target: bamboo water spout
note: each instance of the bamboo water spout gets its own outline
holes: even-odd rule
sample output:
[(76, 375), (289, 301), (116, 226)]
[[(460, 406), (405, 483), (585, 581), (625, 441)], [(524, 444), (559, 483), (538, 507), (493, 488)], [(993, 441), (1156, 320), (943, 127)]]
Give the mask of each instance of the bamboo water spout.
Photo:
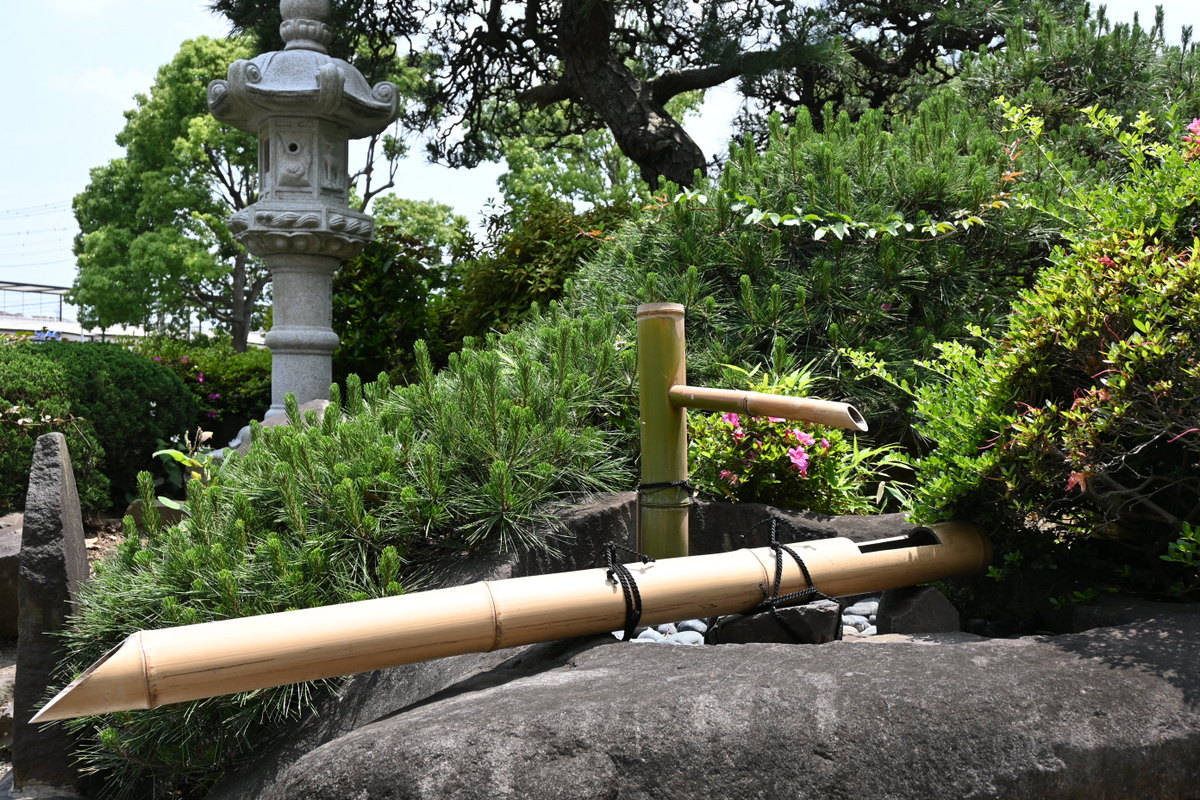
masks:
[(730, 390), (682, 385), (674, 385), (667, 392), (671, 402), (680, 407), (726, 412), (745, 413), (752, 416), (770, 416), (803, 421), (834, 427), (865, 432), (868, 428), (866, 421), (856, 408), (848, 403), (768, 394), (759, 392)]
[(688, 473), (686, 408), (714, 411), (741, 412), (756, 416), (773, 416), (865, 432), (869, 427), (860, 412), (848, 403), (686, 385), (686, 352), (684, 332), (684, 306), (676, 303), (650, 303), (637, 306), (637, 327), (641, 458), (641, 482), (638, 495), (638, 549), (656, 558), (688, 556), (688, 511), (691, 501), (687, 487)]
[[(43, 722), (121, 710), (148, 709), (172, 703), (371, 670), (463, 653), (486, 651), (566, 637), (605, 633), (623, 627), (626, 612), (622, 589), (608, 579), (605, 568), (477, 583), (387, 598), (134, 633), (74, 680), (32, 719)], [(789, 545), (804, 559), (817, 589), (834, 596), (871, 592), (978, 571), (990, 561), (990, 546), (981, 532), (970, 524), (946, 523), (916, 530), (907, 536), (857, 544), (841, 537)], [(766, 547), (629, 565), (642, 595), (644, 625), (744, 611), (763, 600), (763, 587), (774, 584), (776, 551)], [(784, 554), (780, 595), (808, 588), (799, 567)]]

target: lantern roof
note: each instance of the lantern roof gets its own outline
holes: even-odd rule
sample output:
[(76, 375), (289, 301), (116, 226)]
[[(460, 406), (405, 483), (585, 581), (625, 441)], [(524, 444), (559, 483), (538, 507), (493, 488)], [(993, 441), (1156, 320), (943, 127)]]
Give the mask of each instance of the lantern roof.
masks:
[(210, 111), (218, 120), (250, 132), (258, 132), (265, 121), (273, 117), (304, 117), (325, 119), (345, 127), (350, 138), (361, 138), (382, 132), (396, 116), (398, 98), (395, 84), (383, 81), (371, 87), (358, 69), (342, 59), (330, 57), (326, 47), (333, 37), (326, 22), (329, 12), (329, 0), (282, 0), (280, 33), (286, 44), (284, 50), (265, 53), (250, 60), (238, 60), (229, 67), (227, 80), (212, 80), (207, 91)]

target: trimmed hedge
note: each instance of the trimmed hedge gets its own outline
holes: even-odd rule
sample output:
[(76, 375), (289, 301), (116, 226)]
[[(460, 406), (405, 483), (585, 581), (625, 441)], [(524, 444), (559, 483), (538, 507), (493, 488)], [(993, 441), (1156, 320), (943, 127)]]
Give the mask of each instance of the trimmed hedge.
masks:
[(23, 508), (35, 439), (44, 432), (61, 431), (67, 436), (84, 513), (101, 512), (124, 502), (135, 489), (137, 472), (150, 466), (158, 442), (170, 440), (184, 433), (197, 412), (194, 398), (172, 372), (115, 344), (58, 342), (11, 342), (0, 346), (0, 513)]

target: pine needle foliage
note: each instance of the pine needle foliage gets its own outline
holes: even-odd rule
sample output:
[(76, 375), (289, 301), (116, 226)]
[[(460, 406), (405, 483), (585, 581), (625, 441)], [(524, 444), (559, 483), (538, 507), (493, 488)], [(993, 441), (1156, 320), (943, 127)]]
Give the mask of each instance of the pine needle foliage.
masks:
[[(552, 310), (514, 334), (492, 337), (455, 355), (446, 369), (435, 374), (423, 345), (417, 349), (418, 380), (405, 387), (390, 387), (385, 379), (363, 386), (353, 375), (322, 416), (288, 405), (289, 426), (253, 427), (253, 445), (245, 456), (231, 454), (207, 483), (189, 486), (189, 516), (175, 527), (164, 527), (151, 508), (139, 528), (127, 517), (128, 538), (112, 558), (101, 564), (66, 638), (72, 655), (63, 677), (70, 678), (135, 630), (194, 623), (399, 594), (430, 579), (433, 561), (554, 547), (558, 502), (630, 485), (630, 431), (612, 423), (617, 411), (632, 405), (632, 348), (617, 346), (619, 321), (603, 314), (574, 320)], [(101, 776), (104, 796), (123, 798), (197, 796), (226, 769), (269, 738), (280, 725), (305, 713), (338, 681), (325, 681), (176, 705), (149, 711), (89, 717), (73, 724), (84, 740), (80, 756), (86, 768)], [(149, 502), (155, 489), (144, 474), (140, 493)]]
[[(719, 380), (719, 364), (734, 364), (782, 373), (809, 361), (818, 373), (832, 377), (832, 397), (851, 397), (870, 415), (903, 421), (904, 396), (877, 382), (858, 384), (844, 350), (866, 350), (907, 376), (914, 361), (932, 356), (935, 342), (957, 339), (971, 324), (990, 330), (1000, 324), (1012, 298), (1042, 263), (1058, 233), (1037, 212), (1008, 207), (1006, 189), (1020, 162), (988, 119), (949, 92), (935, 94), (911, 119), (889, 120), (877, 111), (856, 119), (829, 111), (820, 132), (803, 111), (789, 128), (774, 122), (766, 148), (734, 147), (721, 176), (673, 199), (668, 194), (606, 248), (578, 278), (589, 303), (614, 293), (641, 302), (674, 301), (688, 305), (689, 361), (696, 381)], [(1051, 192), (1053, 176), (1025, 188)], [(787, 352), (794, 362), (773, 364), (771, 352)], [(930, 233), (921, 229), (949, 219)]]

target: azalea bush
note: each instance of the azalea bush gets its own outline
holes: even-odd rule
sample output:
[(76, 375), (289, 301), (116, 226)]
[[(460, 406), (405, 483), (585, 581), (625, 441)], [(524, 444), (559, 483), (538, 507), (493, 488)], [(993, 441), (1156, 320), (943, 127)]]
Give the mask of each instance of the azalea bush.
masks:
[[(1194, 120), (1170, 142), (1156, 137), (1154, 121), (1143, 115), (1127, 123), (1096, 108), (1085, 109), (1086, 125), (1116, 142), (1128, 166), (1126, 180), (1069, 194), (1047, 211), (1071, 223), (1069, 245), (1058, 249), (1032, 289), (1022, 295), (1003, 336), (944, 346), (940, 358), (925, 363), (933, 378), (915, 387), (921, 432), (936, 445), (919, 463), (914, 513), (925, 522), (958, 512), (986, 522), (1009, 555), (1038, 552), (1059, 567), (1058, 589), (1074, 597), (1073, 579), (1156, 594), (1193, 595), (1200, 586), (1196, 565), (1160, 556), (1178, 554), (1200, 519), (1200, 265), (1195, 237), (1200, 227), (1200, 120)], [(1004, 111), (1014, 129), (1038, 147), (1041, 121), (1026, 108), (1008, 105)]]
[(222, 446), (252, 419), (261, 419), (270, 405), (271, 355), (266, 348), (251, 347), (240, 353), (235, 351), (229, 336), (220, 333), (209, 336), (202, 335), (189, 340), (160, 336), (148, 337), (132, 344), (134, 351), (169, 369), (180, 378), (196, 400), (198, 409), (190, 424), (191, 431), (199, 427), (212, 432), (214, 442)]
[[(893, 447), (865, 447), (838, 429), (774, 417), (758, 417), (734, 413), (717, 414), (689, 412), (689, 458), (692, 484), (707, 494), (732, 501), (757, 502), (784, 507), (805, 509), (828, 514), (865, 513), (877, 512), (884, 497), (902, 497), (904, 485), (886, 474), (900, 465)], [(806, 397), (815, 382), (811, 372), (799, 371), (776, 378), (766, 375), (755, 381), (753, 373), (745, 373), (747, 388), (764, 393)]]

